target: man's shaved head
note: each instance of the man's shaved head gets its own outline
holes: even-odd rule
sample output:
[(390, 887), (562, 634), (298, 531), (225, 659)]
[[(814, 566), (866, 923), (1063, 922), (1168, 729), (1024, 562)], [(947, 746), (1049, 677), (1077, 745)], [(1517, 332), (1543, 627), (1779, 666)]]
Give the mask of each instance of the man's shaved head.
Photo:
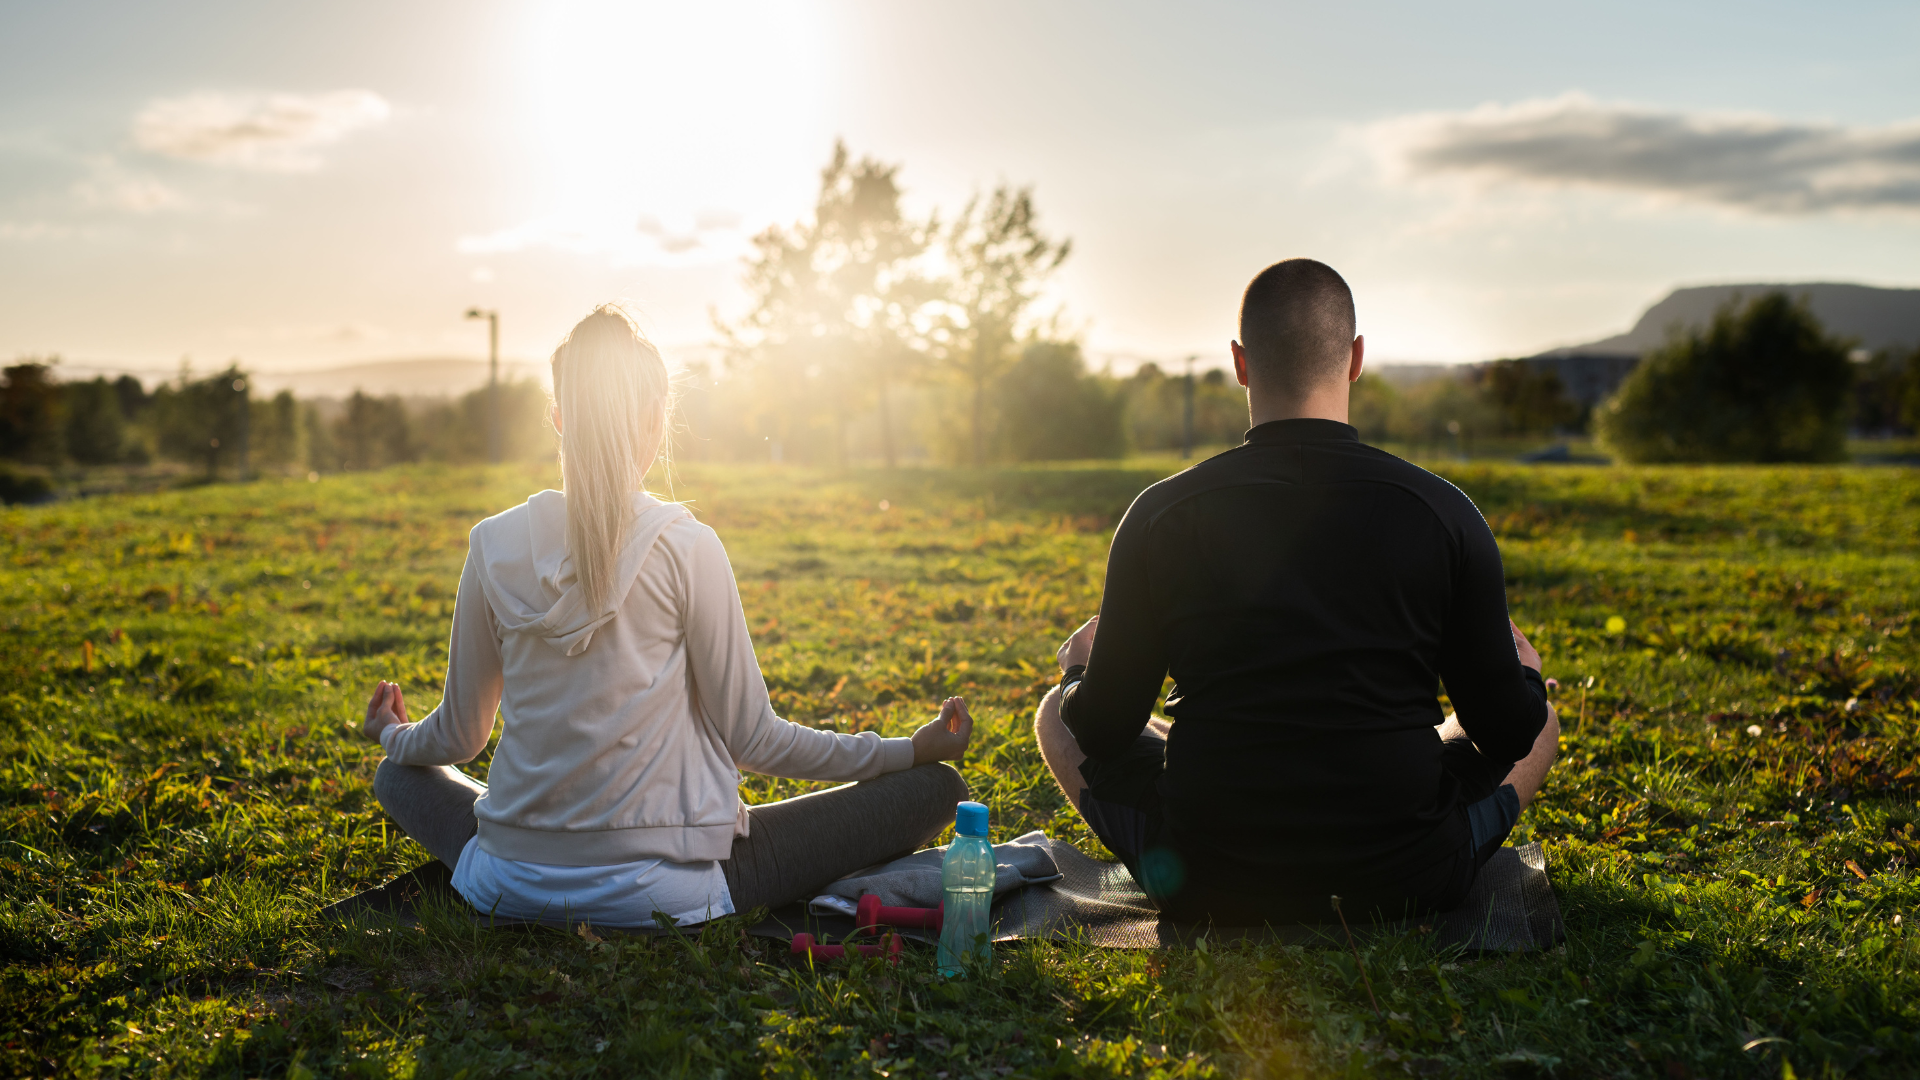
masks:
[(1240, 342), (1246, 355), (1249, 381), (1290, 396), (1300, 395), (1326, 382), (1346, 379), (1357, 329), (1352, 292), (1342, 277), (1328, 265), (1308, 258), (1293, 258), (1272, 265), (1255, 277), (1245, 291), (1239, 321)]

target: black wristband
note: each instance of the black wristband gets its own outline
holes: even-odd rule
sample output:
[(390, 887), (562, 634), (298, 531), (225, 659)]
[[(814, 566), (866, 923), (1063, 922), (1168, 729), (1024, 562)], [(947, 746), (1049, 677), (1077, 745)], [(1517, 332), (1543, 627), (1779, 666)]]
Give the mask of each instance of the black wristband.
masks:
[(1074, 664), (1065, 669), (1059, 682), (1062, 687), (1083, 680), (1088, 665), (1082, 664)]

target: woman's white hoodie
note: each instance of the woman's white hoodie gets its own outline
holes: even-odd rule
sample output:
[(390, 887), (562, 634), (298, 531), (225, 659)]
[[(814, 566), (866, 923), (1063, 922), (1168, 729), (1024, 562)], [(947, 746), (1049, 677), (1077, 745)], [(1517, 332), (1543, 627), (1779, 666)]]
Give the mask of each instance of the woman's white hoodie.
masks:
[(803, 779), (858, 780), (912, 767), (910, 739), (833, 733), (784, 721), (771, 708), (727, 555), (717, 535), (680, 506), (639, 493), (606, 605), (592, 612), (583, 600), (565, 544), (565, 494), (549, 490), (474, 527), (455, 605), (444, 697), (419, 723), (389, 726), (380, 737), (389, 759), (406, 766), (468, 763), (486, 747), (497, 707), (504, 727), (488, 773), (489, 789), (475, 804), (479, 845), (497, 857), (553, 865), (590, 866), (658, 858), (682, 863), (726, 859), (748, 820), (738, 796), (739, 770)]

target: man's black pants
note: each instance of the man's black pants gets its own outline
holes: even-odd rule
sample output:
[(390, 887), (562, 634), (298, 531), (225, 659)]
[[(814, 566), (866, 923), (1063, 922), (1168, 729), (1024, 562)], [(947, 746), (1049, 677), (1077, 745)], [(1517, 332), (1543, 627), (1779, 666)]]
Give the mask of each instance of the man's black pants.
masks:
[[(1128, 754), (1109, 760), (1086, 759), (1079, 768), (1085, 783), (1078, 801), (1082, 816), (1100, 839), (1127, 867), (1141, 887), (1171, 916), (1234, 924), (1331, 921), (1334, 917), (1327, 897), (1294, 895), (1263, 880), (1261, 872), (1198, 857), (1180, 844), (1169, 828), (1160, 782), (1165, 772), (1166, 740), (1149, 730), (1138, 737)], [(1487, 775), (1488, 765), (1468, 740), (1443, 743), (1442, 765), (1455, 779), (1462, 795), (1457, 811), (1466, 818), (1468, 841), (1459, 851), (1437, 853), (1431, 867), (1394, 887), (1356, 890), (1353, 906), (1343, 905), (1350, 919), (1380, 916), (1395, 918), (1453, 909), (1463, 902), (1480, 868), (1502, 846), (1517, 819), (1520, 807), (1515, 789)]]

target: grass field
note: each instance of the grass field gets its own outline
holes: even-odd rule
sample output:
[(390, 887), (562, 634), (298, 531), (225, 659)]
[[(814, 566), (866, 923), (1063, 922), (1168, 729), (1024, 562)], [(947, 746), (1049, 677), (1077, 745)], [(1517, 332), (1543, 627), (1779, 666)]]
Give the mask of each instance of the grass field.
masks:
[[(844, 1076), (1895, 1076), (1920, 1074), (1920, 953), (1909, 925), (1920, 899), (1920, 709), (1914, 632), (1920, 487), (1906, 468), (1642, 469), (1437, 465), (1477, 500), (1503, 543), (1513, 611), (1562, 685), (1563, 759), (1514, 840), (1543, 839), (1571, 941), (1548, 954), (1478, 960), (1434, 950), (1419, 934), (1374, 941), (1359, 953), (1223, 944), (1143, 954), (1041, 944), (1003, 949), (990, 979), (943, 985), (921, 951), (900, 966), (810, 970), (726, 920), (680, 941), (478, 931), (455, 911), (434, 912), (419, 929), (320, 925), (316, 908), (417, 865), (426, 855), (387, 824), (369, 789), (379, 750), (349, 733), (376, 678), (401, 680), (419, 709), (436, 701), (453, 592), (471, 523), (554, 481), (547, 469), (432, 469), (137, 495), (0, 511), (0, 1075)], [(675, 487), (727, 541), (777, 708), (793, 720), (903, 734), (949, 692), (966, 694), (982, 724), (965, 771), (1003, 838), (1036, 826), (1101, 852), (1046, 780), (1027, 726), (1061, 635), (1096, 608), (1105, 542), (1122, 508), (1174, 462), (1112, 467), (823, 475), (798, 470), (691, 468)], [(801, 785), (752, 779), (748, 799), (783, 798)]]

